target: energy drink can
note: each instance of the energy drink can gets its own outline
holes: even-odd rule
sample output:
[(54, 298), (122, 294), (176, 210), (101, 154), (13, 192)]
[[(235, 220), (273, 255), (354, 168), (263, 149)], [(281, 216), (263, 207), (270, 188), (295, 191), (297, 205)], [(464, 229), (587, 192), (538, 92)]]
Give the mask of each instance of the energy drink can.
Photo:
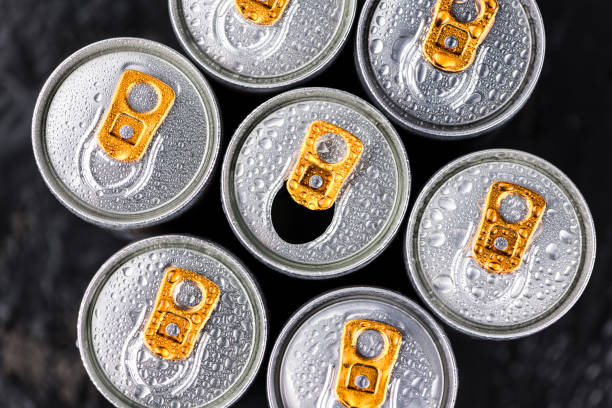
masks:
[(131, 244), (115, 254), (100, 268), (87, 289), (79, 311), (78, 330), (78, 345), (85, 368), (96, 387), (116, 407), (190, 407), (194, 408), (227, 407), (237, 400), (250, 385), (262, 362), (267, 334), (267, 322), (263, 298), (253, 277), (233, 255), (217, 245), (195, 238), (174, 235), (151, 238)]
[(396, 123), (417, 133), (434, 138), (451, 139), (470, 137), (489, 131), (510, 119), (527, 101), (537, 82), (544, 60), (545, 36), (541, 15), (534, 0), (499, 1), (495, 0), (367, 0), (363, 8), (358, 27), (356, 53), (360, 77), (368, 93)]
[(347, 40), (356, 12), (357, 0), (218, 0), (204, 1), (170, 0), (169, 4), (172, 23), (177, 37), (186, 51), (208, 74), (225, 83), (243, 90), (260, 91), (274, 91), (302, 82), (324, 70), (335, 58)]
[[(323, 88), (306, 88), (287, 92), (271, 99), (260, 106), (245, 119), (235, 132), (224, 159), (221, 190), (224, 210), (232, 228), (244, 246), (262, 261), (278, 271), (301, 278), (328, 278), (348, 273), (364, 266), (382, 252), (396, 234), (407, 207), (410, 184), (410, 174), (407, 156), (402, 143), (394, 129), (381, 113), (359, 98), (338, 90)], [(313, 234), (313, 226), (307, 223), (293, 230), (299, 237), (310, 236), (298, 242), (290, 241), (278, 232), (286, 225), (274, 221), (274, 205), (283, 195), (287, 195), (288, 205), (302, 210), (295, 218), (315, 216), (329, 217), (323, 229)]]
[(371, 287), (354, 287), (332, 291), (312, 300), (295, 313), (283, 329), (274, 346), (269, 363), (267, 377), (268, 400), (272, 408), (343, 407), (431, 407), (450, 408), (454, 406), (458, 385), (457, 367), (448, 339), (436, 322), (416, 304), (395, 292)]
[(79, 217), (103, 227), (120, 230), (135, 230), (158, 224), (177, 216), (195, 202), (209, 181), (218, 155), (221, 129), (219, 111), (213, 93), (203, 76), (188, 60), (166, 46), (147, 40), (131, 38), (115, 38), (91, 44), (67, 58), (50, 76), (39, 95), (33, 117), (32, 134), (34, 154), (41, 174), (54, 195), (69, 209)]
[(427, 304), (440, 318), (453, 327), (470, 335), (492, 339), (510, 339), (528, 335), (543, 329), (561, 318), (577, 300), (588, 282), (594, 264), (596, 243), (593, 221), (586, 203), (578, 190), (562, 172), (541, 158), (522, 152), (510, 150), (486, 150), (459, 158), (438, 171), (427, 184), (417, 199), (409, 220), (405, 246), (408, 272), (415, 289)]

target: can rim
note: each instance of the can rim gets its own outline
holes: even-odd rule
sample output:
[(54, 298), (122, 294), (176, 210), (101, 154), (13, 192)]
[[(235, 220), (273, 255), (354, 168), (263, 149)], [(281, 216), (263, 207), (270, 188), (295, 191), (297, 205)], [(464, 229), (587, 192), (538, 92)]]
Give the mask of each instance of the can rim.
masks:
[[(168, 46), (150, 40), (128, 37), (118, 37), (95, 42), (76, 51), (58, 65), (46, 81), (38, 96), (33, 114), (31, 133), (34, 156), (39, 170), (47, 186), (52, 193), (63, 205), (80, 218), (102, 227), (120, 230), (145, 228), (156, 225), (176, 217), (188, 209), (203, 193), (209, 185), (219, 155), (221, 132), (221, 119), (216, 99), (209, 85), (204, 77), (189, 60)], [(47, 112), (56, 92), (64, 81), (76, 68), (98, 56), (116, 51), (127, 51), (147, 53), (168, 62), (187, 77), (198, 91), (206, 110), (210, 143), (206, 150), (203, 164), (187, 186), (171, 201), (159, 207), (133, 214), (122, 214), (98, 209), (77, 197), (56, 174), (48, 158), (44, 139)]]
[[(409, 218), (404, 245), (404, 260), (411, 283), (418, 295), (432, 312), (453, 329), (468, 335), (489, 340), (509, 340), (531, 335), (548, 327), (565, 315), (579, 299), (589, 281), (594, 266), (596, 251), (596, 234), (592, 216), (584, 198), (576, 186), (561, 170), (542, 158), (522, 151), (510, 149), (488, 149), (462, 156), (450, 162), (435, 173), (425, 185), (416, 199)], [(461, 317), (437, 299), (422, 275), (417, 258), (416, 237), (417, 230), (426, 202), (441, 184), (454, 174), (471, 166), (497, 160), (514, 162), (534, 169), (550, 178), (570, 199), (576, 212), (583, 231), (582, 257), (581, 265), (574, 281), (564, 296), (546, 312), (528, 321), (519, 324), (506, 326), (497, 326), (471, 322)]]
[[(270, 99), (259, 106), (243, 120), (235, 132), (227, 148), (223, 162), (221, 180), (221, 194), (223, 210), (232, 230), (244, 247), (259, 260), (275, 270), (290, 276), (305, 279), (323, 279), (341, 276), (363, 268), (377, 257), (386, 249), (398, 232), (407, 211), (411, 182), (411, 175), (408, 158), (405, 148), (393, 126), (379, 111), (362, 99), (347, 92), (331, 88), (302, 88), (285, 92)], [(387, 141), (394, 152), (398, 173), (397, 205), (386, 227), (366, 246), (357, 253), (360, 257), (357, 263), (354, 256), (323, 264), (311, 264), (304, 262), (292, 261), (278, 255), (264, 245), (254, 235), (243, 221), (239, 209), (235, 208), (235, 197), (233, 191), (233, 170), (237, 156), (246, 138), (262, 116), (299, 101), (324, 100), (341, 104), (356, 110), (370, 120), (383, 134), (387, 135)]]
[(243, 286), (253, 304), (254, 326), (254, 332), (260, 340), (254, 340), (255, 346), (250, 361), (243, 372), (243, 379), (232, 386), (235, 390), (233, 394), (224, 398), (227, 392), (205, 404), (200, 408), (226, 407), (231, 405), (239, 399), (251, 385), (262, 364), (266, 348), (269, 325), (267, 318), (267, 310), (260, 287), (252, 274), (241, 261), (223, 247), (213, 242), (190, 236), (182, 235), (163, 235), (141, 240), (126, 246), (111, 256), (98, 270), (87, 287), (79, 309), (77, 324), (77, 346), (84, 366), (91, 380), (100, 393), (116, 407), (127, 408), (135, 406), (145, 408), (147, 407), (125, 396), (106, 376), (101, 369), (95, 355), (88, 328), (93, 312), (93, 305), (103, 287), (116, 270), (117, 266), (136, 255), (147, 251), (153, 248), (171, 248), (179, 246), (202, 253), (215, 259), (231, 270)]
[(345, 0), (346, 5), (341, 20), (346, 22), (341, 28), (336, 36), (335, 44), (326, 55), (322, 52), (306, 66), (282, 75), (266, 78), (246, 76), (235, 73), (211, 61), (195, 44), (189, 31), (185, 27), (182, 10), (181, 0), (168, 0), (170, 18), (173, 29), (182, 47), (193, 61), (194, 61), (208, 74), (215, 80), (227, 86), (241, 90), (248, 90), (254, 92), (266, 93), (283, 90), (289, 87), (306, 81), (320, 74), (328, 68), (338, 56), (340, 52), (344, 47), (350, 34), (354, 19), (356, 14), (357, 0)]
[(428, 335), (434, 344), (439, 355), (445, 377), (445, 391), (439, 408), (452, 408), (455, 404), (458, 387), (458, 371), (454, 354), (449, 340), (441, 326), (423, 308), (400, 293), (379, 287), (367, 286), (351, 286), (329, 291), (311, 299), (298, 309), (285, 324), (275, 342), (268, 362), (267, 375), (267, 396), (268, 402), (272, 408), (278, 408), (283, 407), (282, 399), (279, 390), (279, 384), (280, 364), (285, 353), (288, 343), (301, 325), (300, 323), (320, 310), (341, 300), (348, 300), (352, 298), (367, 298), (386, 301), (400, 308), (412, 316), (419, 325)]
[(358, 24), (355, 45), (355, 59), (357, 67), (357, 72), (363, 87), (374, 102), (379, 107), (399, 126), (420, 136), (443, 140), (460, 140), (478, 136), (504, 124), (517, 114), (526, 103), (533, 92), (540, 76), (544, 62), (546, 43), (544, 24), (539, 8), (534, 0), (520, 0), (530, 6), (528, 8), (535, 48), (534, 57), (526, 79), (510, 101), (506, 102), (505, 107), (493, 114), (479, 120), (458, 126), (445, 126), (439, 125), (425, 126), (423, 121), (417, 119), (409, 120), (391, 108), (390, 104), (394, 104), (383, 94), (376, 91), (380, 87), (373, 78), (368, 60), (368, 49), (366, 44), (365, 37), (369, 31), (367, 25), (371, 18), (374, 7), (380, 0), (366, 0), (361, 12)]

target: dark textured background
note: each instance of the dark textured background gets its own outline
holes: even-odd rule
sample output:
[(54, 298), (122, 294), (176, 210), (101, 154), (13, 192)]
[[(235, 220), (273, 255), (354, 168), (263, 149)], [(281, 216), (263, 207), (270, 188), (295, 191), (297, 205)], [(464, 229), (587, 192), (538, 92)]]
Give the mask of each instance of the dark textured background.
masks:
[[(0, 0), (0, 259), (0, 407), (105, 407), (110, 406), (89, 382), (75, 346), (77, 310), (86, 286), (101, 263), (126, 243), (124, 239), (83, 222), (64, 209), (47, 190), (35, 166), (30, 143), (30, 122), (36, 96), (48, 74), (67, 56), (91, 42), (118, 36), (140, 36), (181, 49), (170, 27), (166, 0), (93, 0), (87, 1), (35, 0)], [(604, 16), (611, 11), (610, 2), (596, 1), (540, 0), (547, 36), (546, 62), (538, 86), (525, 108), (504, 128), (476, 139), (458, 142), (439, 142), (423, 139), (398, 129), (408, 151), (414, 178), (411, 203), (428, 178), (445, 163), (461, 155), (484, 148), (505, 147), (521, 149), (543, 157), (564, 170), (583, 193), (594, 215), (599, 240), (597, 260), (589, 286), (572, 311), (550, 328), (522, 340), (503, 342), (478, 341), (446, 328), (455, 351), (460, 377), (457, 407), (612, 407), (612, 267), (609, 248), (612, 243), (610, 212), (610, 157), (612, 77), (610, 50), (611, 27)], [(229, 249), (248, 265), (261, 284), (268, 303), (271, 320), (268, 353), (284, 322), (300, 305), (325, 290), (352, 284), (373, 284), (398, 290), (414, 299), (415, 295), (406, 275), (402, 255), (404, 228), (388, 250), (367, 268), (341, 279), (311, 282), (288, 278), (261, 265), (240, 245), (227, 224), (220, 205), (218, 175), (202, 203), (179, 222), (165, 228), (165, 232), (186, 232), (215, 240)], [(268, 97), (239, 94), (215, 83), (214, 87), (223, 111), (225, 131), (222, 152), (239, 122)], [(356, 75), (352, 57), (353, 38), (334, 66), (306, 85), (337, 87), (365, 97)], [(237, 407), (265, 407), (265, 366)]]

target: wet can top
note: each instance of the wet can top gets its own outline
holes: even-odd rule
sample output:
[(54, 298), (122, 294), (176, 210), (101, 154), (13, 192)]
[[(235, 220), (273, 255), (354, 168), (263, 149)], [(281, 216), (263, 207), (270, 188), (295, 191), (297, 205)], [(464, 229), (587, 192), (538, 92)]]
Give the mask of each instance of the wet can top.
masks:
[(497, 1), (493, 0), (458, 1), (446, 0), (368, 0), (363, 8), (358, 27), (357, 48), (358, 71), (366, 89), (372, 97), (398, 124), (417, 133), (435, 138), (452, 139), (474, 136), (490, 130), (511, 118), (525, 103), (535, 86), (543, 64), (545, 41), (543, 24), (539, 10), (534, 0)]
[(546, 161), (530, 154), (511, 150), (488, 150), (467, 155), (452, 162), (435, 174), (418, 197), (410, 217), (406, 238), (406, 258), (409, 276), (418, 293), (437, 315), (454, 328), (474, 336), (493, 339), (506, 339), (529, 335), (550, 325), (563, 316), (576, 301), (586, 286), (592, 270), (595, 256), (595, 233), (591, 215), (581, 194), (566, 176)]
[(209, 180), (218, 154), (220, 139), (220, 118), (215, 98), (205, 79), (188, 60), (166, 46), (147, 40), (131, 38), (115, 38), (91, 44), (67, 58), (51, 75), (40, 93), (33, 116), (32, 135), (35, 158), (45, 181), (57, 198), (68, 208), (83, 219), (111, 229), (134, 229), (146, 227), (168, 220), (187, 208), (201, 194)]
[(283, 407), (289, 408), (328, 407), (341, 408), (345, 406), (364, 407), (405, 407), (450, 408), (454, 406), (458, 386), (457, 369), (449, 341), (434, 319), (413, 302), (395, 292), (371, 287), (353, 287), (333, 291), (314, 299), (301, 308), (286, 324), (276, 342), (271, 355), (267, 375), (268, 400), (272, 408)]
[[(305, 80), (320, 72), (330, 64), (345, 43), (350, 31), (356, 10), (356, 0), (215, 0), (207, 1), (185, 0), (169, 0), (171, 18), (174, 29), (184, 48), (207, 72), (225, 83), (239, 88), (260, 91), (269, 91), (281, 89)], [(271, 10), (274, 18), (268, 18)]]
[[(221, 190), (224, 210), (232, 228), (244, 245), (261, 260), (281, 272), (301, 278), (327, 278), (351, 272), (365, 265), (382, 252), (396, 233), (407, 207), (410, 183), (410, 174), (406, 152), (396, 132), (382, 114), (361, 99), (341, 91), (324, 88), (305, 88), (284, 93), (264, 103), (245, 119), (233, 136), (224, 159)], [(323, 233), (309, 242), (294, 244), (282, 239), (273, 223), (273, 205), (282, 188), (289, 190), (297, 202), (303, 197), (319, 197), (316, 192), (327, 189), (334, 201), (331, 221)], [(300, 203), (306, 207), (321, 210), (330, 207), (329, 198)], [(333, 167), (334, 155), (345, 158), (338, 162), (343, 168)], [(333, 176), (332, 186), (315, 184)], [(335, 179), (343, 179), (342, 183), (335, 183)]]
[(134, 243), (117, 252), (99, 270), (88, 287), (80, 308), (78, 326), (78, 345), (84, 365), (91, 379), (102, 394), (117, 407), (227, 407), (237, 400), (251, 383), (262, 361), (267, 335), (267, 322), (263, 299), (255, 281), (243, 265), (224, 249), (212, 243), (185, 236), (159, 236)]

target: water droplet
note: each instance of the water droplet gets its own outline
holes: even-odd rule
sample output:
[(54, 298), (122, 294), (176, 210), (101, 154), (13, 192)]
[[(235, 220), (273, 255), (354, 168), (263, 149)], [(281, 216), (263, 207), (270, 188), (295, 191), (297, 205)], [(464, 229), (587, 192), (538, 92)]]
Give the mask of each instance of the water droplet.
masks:
[(459, 192), (463, 194), (467, 194), (470, 193), (473, 187), (472, 183), (469, 181), (464, 181), (459, 185), (458, 190)]
[(449, 275), (443, 274), (436, 276), (432, 281), (434, 288), (440, 292), (446, 292), (451, 290), (454, 284), (452, 279)]
[(439, 206), (445, 210), (450, 211), (454, 211), (457, 207), (456, 203), (453, 198), (449, 197), (443, 197), (438, 200), (438, 202)]
[(472, 288), (471, 292), (473, 296), (480, 299), (480, 298), (484, 297), (485, 291), (483, 288), (479, 287), (476, 287)]
[(552, 260), (556, 260), (559, 259), (560, 255), (560, 251), (558, 247), (555, 243), (551, 243), (546, 247), (545, 252), (548, 257)]
[(268, 138), (264, 138), (260, 140), (260, 143), (259, 143), (262, 148), (266, 150), (269, 150), (273, 145), (272, 141)]
[(466, 272), (466, 275), (469, 280), (475, 280), (479, 277), (480, 273), (480, 270), (476, 268), (472, 267), (469, 267)]
[(144, 286), (148, 284), (147, 280), (145, 276), (142, 275), (138, 277), (138, 284), (142, 286)]
[(469, 96), (465, 102), (467, 104), (474, 104), (478, 103), (482, 100), (482, 96), (479, 92), (475, 92), (470, 97)]
[(567, 244), (571, 244), (573, 240), (574, 234), (566, 230), (561, 230), (559, 234), (559, 237), (561, 241)]
[(384, 47), (384, 44), (382, 40), (378, 39), (374, 40), (371, 43), (370, 49), (373, 54), (377, 54), (381, 53)]
[(429, 245), (433, 246), (434, 247), (441, 247), (445, 242), (446, 238), (444, 233), (440, 232), (436, 232), (429, 235), (428, 240)]
[(102, 100), (102, 96), (101, 93), (96, 93), (94, 96), (94, 101), (96, 102), (100, 102)]

